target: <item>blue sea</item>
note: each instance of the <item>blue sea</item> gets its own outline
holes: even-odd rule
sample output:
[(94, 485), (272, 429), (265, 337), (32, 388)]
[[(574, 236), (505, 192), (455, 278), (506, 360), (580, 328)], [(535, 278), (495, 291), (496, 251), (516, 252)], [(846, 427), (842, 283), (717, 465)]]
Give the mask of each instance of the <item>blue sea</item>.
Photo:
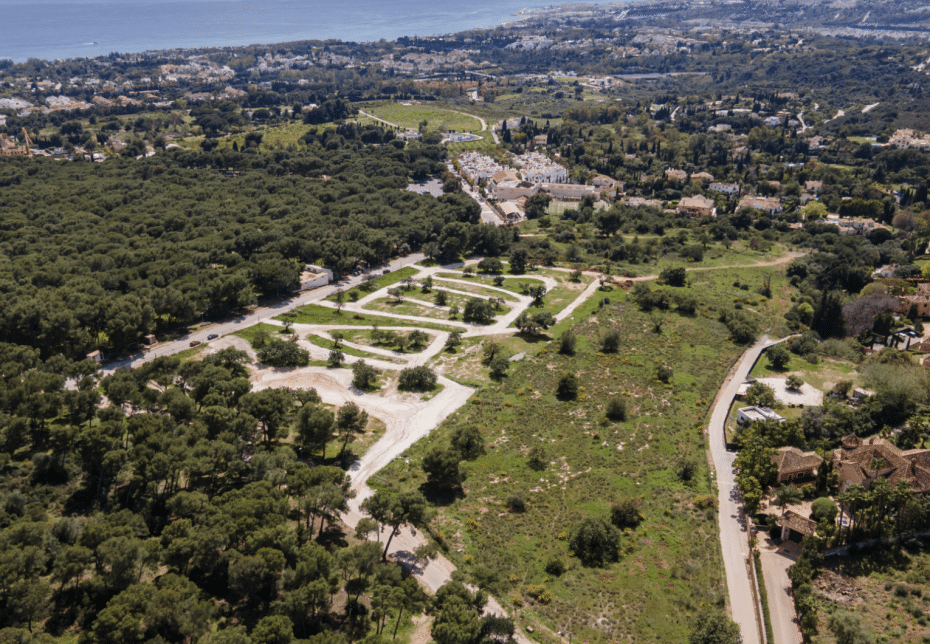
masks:
[(125, 53), (171, 48), (265, 44), (308, 39), (335, 39), (357, 41), (393, 40), (402, 36), (422, 36), (451, 33), (478, 27), (493, 27), (519, 18), (513, 14), (529, 6), (526, 0), (470, 0), (466, 2), (437, 2), (433, 0), (304, 0), (30, 0), (0, 0), (0, 57), (22, 62), (29, 58), (50, 59), (100, 56), (114, 52)]

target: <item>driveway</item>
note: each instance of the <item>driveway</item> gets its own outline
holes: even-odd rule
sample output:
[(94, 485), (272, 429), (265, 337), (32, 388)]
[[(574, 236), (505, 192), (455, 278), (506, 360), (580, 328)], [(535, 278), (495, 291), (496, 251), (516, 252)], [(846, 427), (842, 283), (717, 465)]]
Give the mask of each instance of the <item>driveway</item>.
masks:
[(721, 547), (723, 557), (732, 618), (739, 625), (744, 644), (761, 644), (763, 640), (760, 627), (761, 620), (757, 610), (757, 601), (749, 570), (750, 556), (746, 519), (742, 511), (741, 495), (735, 481), (733, 466), (736, 454), (726, 450), (724, 428), (729, 408), (741, 383), (745, 381), (753, 365), (763, 350), (772, 343), (767, 336), (762, 336), (755, 345), (746, 351), (731, 370), (729, 378), (720, 389), (712, 414), (708, 430), (711, 454), (717, 478), (719, 509), (718, 515)]
[(798, 545), (791, 542), (786, 542), (780, 546), (776, 546), (767, 537), (760, 547), (760, 560), (767, 590), (769, 612), (772, 624), (774, 644), (801, 644), (802, 638), (794, 605), (790, 580), (787, 573), (788, 568), (795, 563), (798, 553)]

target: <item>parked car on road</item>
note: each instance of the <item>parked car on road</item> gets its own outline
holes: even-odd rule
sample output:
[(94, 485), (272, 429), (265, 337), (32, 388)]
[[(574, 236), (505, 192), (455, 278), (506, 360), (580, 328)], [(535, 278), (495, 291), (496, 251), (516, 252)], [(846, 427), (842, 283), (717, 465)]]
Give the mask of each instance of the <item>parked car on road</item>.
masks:
[(211, 334), (207, 336), (207, 340), (209, 341), (215, 339), (219, 337), (218, 334)]
[(190, 348), (191, 347), (195, 347), (201, 344), (201, 341), (194, 340), (189, 343)]

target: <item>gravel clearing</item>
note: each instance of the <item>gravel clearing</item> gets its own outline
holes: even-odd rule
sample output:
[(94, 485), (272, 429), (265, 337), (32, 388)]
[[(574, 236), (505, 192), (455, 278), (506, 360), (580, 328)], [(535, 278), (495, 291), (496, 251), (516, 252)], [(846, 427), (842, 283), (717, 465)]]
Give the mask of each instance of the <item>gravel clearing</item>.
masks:
[(774, 390), (776, 399), (785, 404), (804, 405), (805, 407), (812, 406), (821, 406), (823, 403), (823, 392), (809, 384), (803, 384), (799, 391), (796, 391), (787, 389), (785, 378), (757, 378), (757, 381), (765, 384), (769, 386)]

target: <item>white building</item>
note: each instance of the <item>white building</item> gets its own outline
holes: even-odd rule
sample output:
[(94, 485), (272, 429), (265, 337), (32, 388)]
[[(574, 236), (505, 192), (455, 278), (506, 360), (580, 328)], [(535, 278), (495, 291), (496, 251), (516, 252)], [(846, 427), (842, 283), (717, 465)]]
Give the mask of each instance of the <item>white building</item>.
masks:
[(737, 419), (737, 423), (741, 425), (755, 421), (768, 420), (775, 420), (782, 424), (786, 419), (767, 407), (748, 406), (738, 410)]
[(568, 169), (554, 162), (544, 155), (537, 152), (530, 152), (514, 157), (514, 164), (522, 169), (523, 178), (527, 181), (535, 183), (562, 183), (568, 180)]
[(303, 291), (328, 285), (333, 279), (333, 273), (331, 269), (315, 265), (307, 264), (300, 276), (300, 285), (299, 290)]
[(512, 171), (512, 169), (501, 165), (491, 158), (476, 152), (472, 151), (462, 154), (457, 158), (463, 174), (471, 181), (476, 181), (482, 179), (488, 180), (495, 175), (495, 173), (502, 171)]

